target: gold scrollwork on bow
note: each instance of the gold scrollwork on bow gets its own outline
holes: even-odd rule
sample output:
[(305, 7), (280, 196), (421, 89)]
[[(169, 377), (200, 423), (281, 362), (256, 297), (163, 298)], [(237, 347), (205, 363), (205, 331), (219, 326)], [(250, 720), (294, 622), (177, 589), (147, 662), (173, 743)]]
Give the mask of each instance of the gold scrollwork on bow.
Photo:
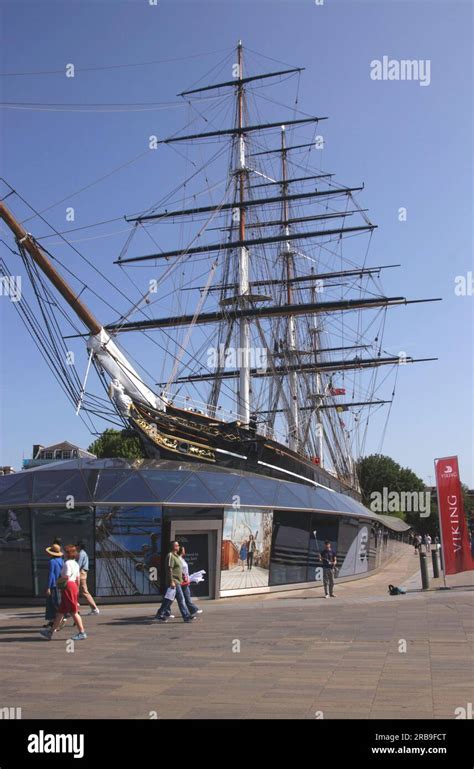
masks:
[(191, 441), (185, 441), (175, 437), (159, 432), (155, 424), (149, 422), (141, 417), (137, 417), (132, 420), (147, 436), (151, 440), (157, 445), (175, 453), (190, 455), (205, 461), (216, 462), (215, 452), (209, 448)]

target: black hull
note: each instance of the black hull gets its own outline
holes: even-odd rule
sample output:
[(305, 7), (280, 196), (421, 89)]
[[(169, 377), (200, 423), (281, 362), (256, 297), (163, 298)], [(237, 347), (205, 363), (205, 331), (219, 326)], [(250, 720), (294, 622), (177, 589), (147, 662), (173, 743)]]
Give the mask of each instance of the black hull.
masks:
[(316, 483), (352, 497), (360, 502), (360, 494), (350, 486), (332, 475), (307, 458), (272, 440), (267, 439), (238, 423), (220, 423), (202, 415), (171, 408), (164, 412), (153, 412), (137, 406), (132, 412), (130, 426), (139, 436), (147, 458), (207, 463), (234, 470), (242, 470), (283, 480), (312, 485)]

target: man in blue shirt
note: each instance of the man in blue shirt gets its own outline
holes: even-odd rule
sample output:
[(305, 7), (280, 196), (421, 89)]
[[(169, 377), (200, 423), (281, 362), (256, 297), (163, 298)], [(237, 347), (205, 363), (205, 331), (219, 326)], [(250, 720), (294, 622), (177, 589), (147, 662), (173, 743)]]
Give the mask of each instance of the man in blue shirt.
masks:
[(337, 562), (336, 554), (332, 549), (330, 541), (325, 541), (325, 545), (324, 550), (321, 551), (320, 556), (323, 568), (323, 582), (325, 594), (325, 598), (335, 597), (334, 590), (334, 572)]
[(88, 590), (87, 583), (87, 577), (89, 569), (89, 560), (87, 552), (85, 550), (85, 544), (82, 542), (77, 543), (77, 548), (79, 552), (78, 559), (78, 563), (80, 571), (80, 582), (79, 593), (80, 597), (84, 597), (91, 609), (90, 614), (99, 615), (99, 610), (93, 598)]

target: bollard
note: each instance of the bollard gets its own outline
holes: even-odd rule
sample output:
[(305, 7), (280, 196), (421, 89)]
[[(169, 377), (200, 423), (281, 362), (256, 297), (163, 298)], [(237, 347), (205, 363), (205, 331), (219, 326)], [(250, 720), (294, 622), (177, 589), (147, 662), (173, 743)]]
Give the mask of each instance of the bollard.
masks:
[(440, 544), (438, 544), (437, 547), (437, 551), (439, 555), (440, 563), (440, 565), (444, 572), (444, 566), (443, 553), (442, 548)]
[(420, 567), (421, 573), (422, 589), (425, 590), (429, 589), (429, 579), (426, 554), (420, 552)]
[(439, 567), (439, 561), (438, 552), (436, 549), (431, 552), (433, 568), (433, 578), (439, 578), (440, 574)]

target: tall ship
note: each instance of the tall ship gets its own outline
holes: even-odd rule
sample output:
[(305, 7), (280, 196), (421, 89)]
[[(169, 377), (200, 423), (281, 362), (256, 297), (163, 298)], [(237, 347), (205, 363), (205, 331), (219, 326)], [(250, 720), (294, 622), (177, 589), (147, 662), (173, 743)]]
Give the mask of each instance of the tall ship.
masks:
[[(384, 331), (389, 308), (434, 300), (387, 295), (381, 287), (381, 274), (400, 265), (370, 263), (370, 249), (376, 226), (359, 200), (364, 185), (347, 186), (319, 166), (325, 139), (325, 117), (301, 112), (298, 96), (302, 68), (279, 65), (271, 71), (253, 72), (244, 62), (244, 49), (240, 41), (227, 62), (227, 77), (184, 90), (179, 96), (186, 103), (190, 120), (172, 135), (155, 137), (158, 152), (176, 151), (178, 170), (160, 199), (139, 213), (125, 214), (128, 229), (124, 246), (107, 268), (98, 257), (92, 267), (114, 289), (114, 270), (126, 274), (131, 289), (119, 292), (100, 321), (87, 303), (95, 288), (58, 260), (42, 239), (29, 232), (14, 213), (16, 192), (12, 188), (0, 203), (0, 216), (14, 235), (13, 253), (20, 256), (32, 287), (31, 296), (13, 304), (59, 383), (82, 419), (100, 418), (139, 437), (145, 457), (209, 464), (332, 489), (359, 498), (356, 464), (364, 446), (371, 416), (380, 409), (390, 409), (399, 364), (427, 361), (384, 349)], [(82, 369), (68, 358), (71, 336), (87, 345), (87, 364)], [(295, 80), (296, 103), (286, 106), (278, 101), (277, 87), (290, 78)], [(137, 334), (146, 340), (152, 353), (139, 363), (127, 348)], [(1, 259), (0, 272), (5, 280), (15, 272)], [(65, 243), (68, 233), (57, 233)]]

